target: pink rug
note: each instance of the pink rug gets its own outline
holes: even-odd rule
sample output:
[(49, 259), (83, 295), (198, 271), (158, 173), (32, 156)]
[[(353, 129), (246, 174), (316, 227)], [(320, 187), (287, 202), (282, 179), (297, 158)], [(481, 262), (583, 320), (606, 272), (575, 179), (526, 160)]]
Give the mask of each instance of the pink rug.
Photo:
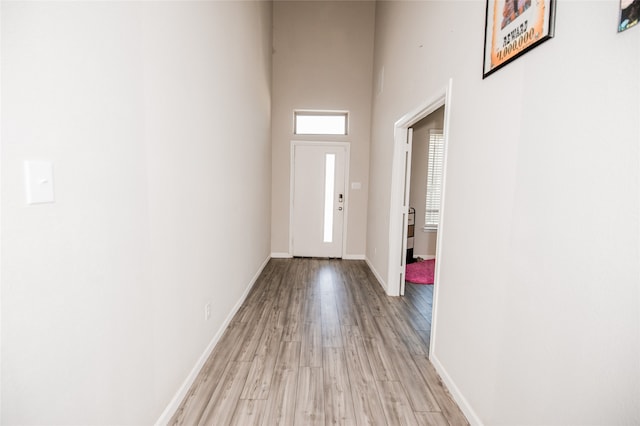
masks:
[(412, 283), (419, 284), (434, 284), (434, 275), (435, 259), (431, 259), (429, 260), (425, 260), (421, 262), (417, 262), (406, 265), (405, 280)]

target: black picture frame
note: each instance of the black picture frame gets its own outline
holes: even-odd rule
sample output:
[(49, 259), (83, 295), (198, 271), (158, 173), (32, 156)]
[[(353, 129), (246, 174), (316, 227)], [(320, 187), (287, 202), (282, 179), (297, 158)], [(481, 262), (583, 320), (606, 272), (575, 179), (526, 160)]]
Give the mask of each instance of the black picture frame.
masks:
[(555, 28), (555, 14), (556, 0), (487, 0), (486, 4), (483, 72), (483, 79), (487, 77), (542, 43), (554, 37)]

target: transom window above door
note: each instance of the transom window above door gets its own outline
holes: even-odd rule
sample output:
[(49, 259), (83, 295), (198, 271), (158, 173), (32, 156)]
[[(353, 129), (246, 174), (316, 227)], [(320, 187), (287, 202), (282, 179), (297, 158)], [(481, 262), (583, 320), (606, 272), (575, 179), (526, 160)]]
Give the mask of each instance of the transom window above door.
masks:
[(294, 134), (299, 135), (348, 135), (348, 112), (344, 111), (320, 111), (296, 110), (294, 113)]

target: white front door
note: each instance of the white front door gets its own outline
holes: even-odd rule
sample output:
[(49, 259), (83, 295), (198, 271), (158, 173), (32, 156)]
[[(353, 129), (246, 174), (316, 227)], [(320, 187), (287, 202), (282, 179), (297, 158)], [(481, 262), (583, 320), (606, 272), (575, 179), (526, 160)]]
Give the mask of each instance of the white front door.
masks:
[(347, 148), (343, 145), (327, 143), (316, 143), (310, 144), (293, 142), (292, 147), (292, 219), (291, 240), (293, 256), (342, 258), (343, 252), (343, 227), (346, 199), (345, 188)]

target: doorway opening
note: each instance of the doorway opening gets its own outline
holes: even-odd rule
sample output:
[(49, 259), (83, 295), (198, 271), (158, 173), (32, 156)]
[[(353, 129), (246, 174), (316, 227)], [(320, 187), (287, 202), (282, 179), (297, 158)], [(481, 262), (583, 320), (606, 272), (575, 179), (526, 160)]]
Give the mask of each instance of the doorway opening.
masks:
[(411, 166), (413, 147), (414, 127), (419, 127), (421, 121), (442, 108), (443, 121), (441, 129), (442, 133), (443, 149), (441, 199), (439, 210), (439, 221), (435, 246), (435, 260), (432, 309), (429, 354), (433, 353), (437, 326), (437, 307), (439, 280), (439, 272), (442, 256), (442, 242), (445, 231), (443, 216), (445, 205), (448, 135), (451, 104), (452, 80), (447, 85), (424, 103), (406, 114), (395, 123), (394, 136), (394, 153), (392, 175), (392, 187), (390, 209), (389, 251), (389, 272), (387, 293), (392, 296), (402, 296), (405, 292), (405, 280), (407, 257), (407, 249), (411, 200), (410, 196), (412, 171)]
[[(439, 223), (444, 154), (443, 132), (444, 118), (444, 105), (412, 126), (412, 151), (409, 175), (410, 184), (409, 195), (409, 206), (407, 245), (406, 264), (417, 263), (426, 260), (432, 260), (436, 258), (436, 247)], [(433, 275), (431, 269), (419, 268), (414, 268), (414, 283), (433, 284)], [(409, 276), (405, 276), (405, 282), (411, 282)]]

